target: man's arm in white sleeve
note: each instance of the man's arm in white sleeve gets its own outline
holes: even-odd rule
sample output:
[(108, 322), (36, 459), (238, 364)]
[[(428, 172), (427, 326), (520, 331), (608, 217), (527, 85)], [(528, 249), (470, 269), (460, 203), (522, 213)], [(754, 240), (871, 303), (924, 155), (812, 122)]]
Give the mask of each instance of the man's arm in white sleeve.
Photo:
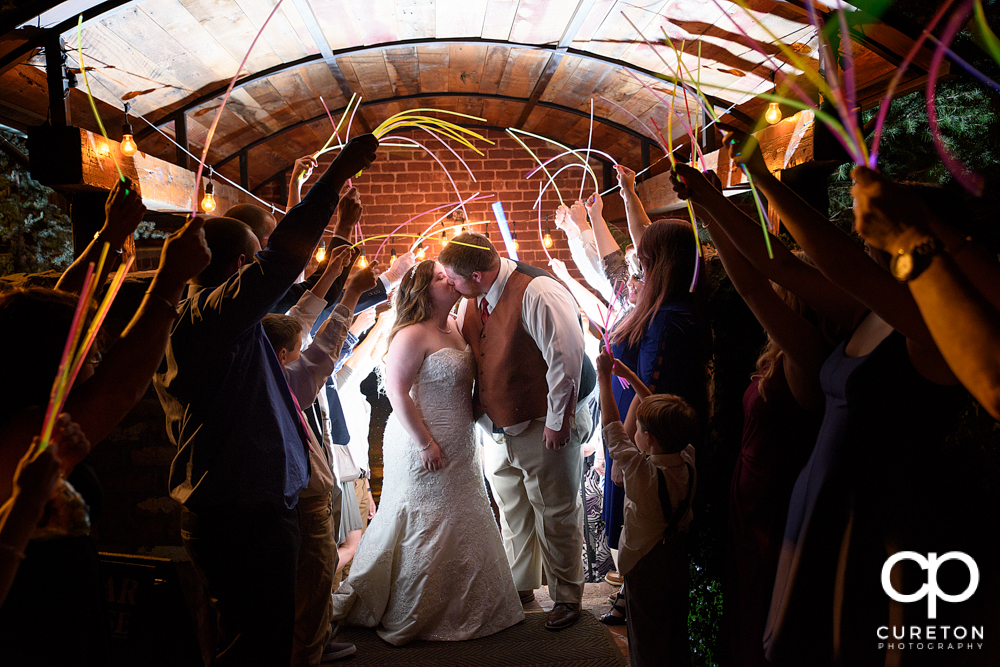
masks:
[(538, 346), (548, 367), (546, 377), (548, 388), (546, 426), (555, 431), (562, 430), (567, 411), (574, 409), (584, 357), (584, 340), (579, 318), (579, 310), (573, 298), (565, 288), (553, 279), (541, 277), (532, 280), (525, 291), (522, 306), (522, 320), (526, 330)]
[(611, 302), (614, 296), (613, 290), (610, 282), (604, 274), (602, 262), (597, 247), (593, 231), (588, 229), (568, 241), (572, 257), (577, 267), (586, 281), (591, 287), (599, 292), (606, 302)]

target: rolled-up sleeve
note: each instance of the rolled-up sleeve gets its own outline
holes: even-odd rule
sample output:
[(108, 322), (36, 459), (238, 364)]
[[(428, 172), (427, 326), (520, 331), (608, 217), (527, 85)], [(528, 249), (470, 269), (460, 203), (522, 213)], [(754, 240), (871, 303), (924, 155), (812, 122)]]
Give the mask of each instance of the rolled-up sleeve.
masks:
[(537, 345), (547, 365), (546, 379), (548, 388), (546, 426), (555, 431), (561, 430), (566, 411), (573, 406), (579, 386), (584, 354), (584, 341), (577, 304), (567, 290), (551, 278), (540, 277), (531, 281), (524, 293), (522, 304), (522, 319), (525, 329)]

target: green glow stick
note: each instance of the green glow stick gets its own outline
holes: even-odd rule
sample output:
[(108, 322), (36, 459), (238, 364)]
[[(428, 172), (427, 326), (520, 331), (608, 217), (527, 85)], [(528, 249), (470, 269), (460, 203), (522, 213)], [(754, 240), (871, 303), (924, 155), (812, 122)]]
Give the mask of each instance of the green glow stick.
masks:
[(125, 178), (115, 155), (111, 150), (110, 141), (108, 134), (103, 124), (91, 91), (84, 61), (82, 46), (82, 29), (83, 15), (80, 14), (78, 20), (78, 44), (79, 64), (84, 80), (90, 105), (95, 118), (101, 132), (107, 142), (115, 166), (121, 180), (124, 182)]

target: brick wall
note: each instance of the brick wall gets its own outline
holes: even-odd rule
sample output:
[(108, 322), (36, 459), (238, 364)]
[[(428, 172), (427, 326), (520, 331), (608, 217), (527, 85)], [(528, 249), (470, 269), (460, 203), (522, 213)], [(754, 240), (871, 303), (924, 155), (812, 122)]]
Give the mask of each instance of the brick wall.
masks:
[[(478, 179), (474, 182), (456, 158), (437, 142), (422, 132), (399, 133), (425, 143), (441, 161), (441, 166), (424, 151), (385, 147), (380, 148), (377, 162), (354, 182), (360, 191), (365, 210), (361, 223), (365, 237), (388, 234), (409, 218), (430, 209), (466, 198), (477, 192), (494, 197), (466, 205), (471, 231), (488, 232), (491, 239), (505, 257), (501, 236), (491, 208), (491, 203), (500, 200), (517, 236), (520, 260), (548, 270), (547, 259), (538, 230), (538, 210), (531, 210), (539, 193), (539, 186), (548, 180), (540, 170), (530, 179), (524, 178), (537, 164), (526, 151), (504, 132), (486, 129), (482, 134), (496, 145), (475, 142), (483, 156), (452, 141), (452, 145)], [(573, 276), (582, 281), (572, 261), (564, 233), (554, 226), (554, 213), (560, 201), (555, 189), (549, 186), (542, 199), (542, 235), (548, 229), (554, 243), (548, 254), (566, 262)], [(568, 205), (579, 196), (582, 168), (571, 168), (561, 172), (555, 182)], [(437, 219), (449, 210), (450, 206), (422, 216), (400, 229), (397, 234), (420, 235)], [(427, 257), (435, 257), (441, 248), (441, 232), (444, 227), (462, 223), (447, 220), (435, 226), (426, 243)], [(258, 187), (256, 194), (267, 200), (280, 201), (281, 180), (289, 177), (287, 173)], [(540, 140), (524, 137), (526, 144), (544, 161), (563, 151)], [(404, 253), (417, 239), (401, 236), (387, 242), (378, 260), (388, 260), (390, 247)], [(321, 167), (302, 188), (304, 193), (332, 160), (332, 155), (321, 158)], [(559, 168), (579, 159), (569, 156), (552, 162), (547, 167), (552, 175)], [(371, 260), (383, 239), (374, 239), (364, 244), (366, 255)], [(603, 184), (603, 166), (598, 160), (590, 160), (599, 185)], [(615, 211), (621, 208), (619, 196), (604, 197)], [(583, 197), (594, 191), (593, 179), (588, 175)], [(458, 194), (444, 171), (453, 177)], [(452, 238), (457, 230), (447, 229), (448, 237)]]

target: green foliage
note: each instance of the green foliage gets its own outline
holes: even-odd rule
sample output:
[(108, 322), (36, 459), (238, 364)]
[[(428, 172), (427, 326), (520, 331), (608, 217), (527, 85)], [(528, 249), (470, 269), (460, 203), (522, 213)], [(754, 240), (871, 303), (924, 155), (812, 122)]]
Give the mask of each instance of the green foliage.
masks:
[[(26, 169), (14, 162), (6, 152), (0, 151), (0, 275), (41, 272), (51, 269), (63, 270), (72, 262), (72, 237), (70, 219), (51, 200), (52, 190), (31, 179)], [(24, 152), (23, 142), (15, 135), (0, 131), (0, 141), (6, 141)]]

